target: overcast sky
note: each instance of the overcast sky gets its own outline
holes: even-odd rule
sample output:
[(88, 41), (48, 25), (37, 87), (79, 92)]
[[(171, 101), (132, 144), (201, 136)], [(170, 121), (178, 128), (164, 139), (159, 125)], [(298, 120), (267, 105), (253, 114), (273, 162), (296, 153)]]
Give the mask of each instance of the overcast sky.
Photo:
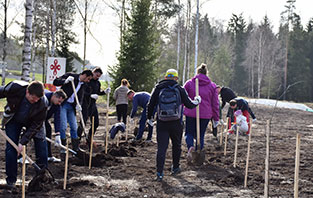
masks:
[[(105, 70), (107, 69), (107, 65), (112, 65), (116, 63), (116, 54), (119, 48), (119, 26), (118, 28), (119, 21), (118, 16), (111, 9), (100, 3), (100, 0), (95, 0), (92, 2), (99, 2), (97, 7), (102, 13), (98, 13), (93, 17), (90, 29), (94, 36), (88, 35), (87, 40), (87, 59), (90, 60), (93, 65), (100, 66)], [(260, 22), (266, 14), (274, 27), (274, 31), (277, 32), (281, 12), (285, 10), (284, 6), (287, 0), (208, 0), (199, 0), (202, 5), (200, 11), (202, 15), (207, 14), (211, 18), (219, 19), (224, 21), (225, 26), (233, 13), (238, 14), (243, 13), (244, 18), (248, 21), (251, 19), (255, 22)], [(302, 23), (305, 25), (313, 15), (312, 9), (313, 7), (313, 0), (297, 0), (296, 5), (296, 12), (300, 15)], [(76, 32), (79, 37), (80, 44), (74, 45), (70, 48), (83, 57), (83, 26), (79, 15), (76, 16), (77, 22), (72, 31)], [(19, 19), (24, 20), (23, 18), (25, 13), (22, 6)], [(195, 9), (196, 0), (192, 0), (193, 13)], [(9, 33), (16, 32), (16, 28), (13, 27), (9, 29)], [(15, 0), (16, 4), (20, 4), (21, 0)], [(181, 3), (186, 3), (186, 0), (181, 0)]]

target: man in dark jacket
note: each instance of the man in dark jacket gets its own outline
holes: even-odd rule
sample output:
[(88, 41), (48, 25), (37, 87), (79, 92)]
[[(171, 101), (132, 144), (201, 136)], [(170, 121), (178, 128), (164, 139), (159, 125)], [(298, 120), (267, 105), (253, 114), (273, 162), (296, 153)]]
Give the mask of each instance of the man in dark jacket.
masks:
[[(53, 92), (46, 90), (45, 91), (45, 95), (49, 102), (47, 114), (46, 118), (45, 123), (46, 136), (51, 139), (52, 131), (51, 124), (50, 126), (49, 119), (53, 116), (54, 116), (54, 120), (55, 138), (55, 144), (61, 144), (60, 131), (60, 122), (61, 124), (60, 117), (60, 113), (61, 105), (63, 102), (67, 97), (65, 93), (62, 89), (56, 90), (58, 91)], [(47, 141), (48, 149), (48, 161), (51, 162), (60, 162), (61, 160), (57, 158), (52, 156), (51, 149), (51, 143)]]
[[(79, 142), (77, 132), (77, 126), (75, 106), (78, 111), (82, 111), (81, 104), (76, 103), (74, 91), (71, 83), (74, 82), (75, 88), (77, 95), (79, 103), (82, 103), (85, 88), (86, 84), (91, 80), (93, 74), (91, 70), (85, 70), (80, 74), (67, 73), (55, 79), (52, 83), (56, 86), (61, 86), (61, 89), (65, 92), (68, 97), (61, 105), (60, 116), (61, 124), (60, 131), (61, 141), (64, 146), (66, 145), (66, 135), (67, 121), (70, 126), (70, 132), (73, 150), (78, 151), (79, 146)], [(61, 149), (61, 153), (65, 153), (65, 151)]]
[[(183, 130), (182, 120), (182, 116), (175, 120), (167, 121), (163, 121), (159, 119), (160, 113), (158, 109), (157, 124), (157, 155), (156, 159), (157, 163), (157, 181), (162, 181), (163, 177), (163, 171), (166, 153), (169, 141), (169, 138), (171, 138), (172, 146), (172, 153), (173, 161), (172, 172), (172, 176), (180, 172), (180, 164), (179, 164), (181, 153), (181, 142)], [(151, 96), (148, 106), (147, 116), (149, 125), (150, 125), (154, 122), (152, 121), (154, 109), (157, 105), (159, 109), (159, 95), (162, 90), (168, 87), (174, 87), (176, 86), (179, 92), (181, 104), (178, 108), (182, 108), (182, 104), (191, 109), (197, 106), (201, 101), (201, 96), (196, 96), (194, 102), (189, 98), (185, 89), (180, 86), (177, 86), (178, 74), (175, 69), (170, 69), (166, 71), (165, 80), (160, 81), (153, 90)]]
[[(99, 95), (105, 95), (105, 94), (110, 92), (110, 88), (108, 88), (104, 91), (105, 90), (101, 90), (101, 84), (99, 81), (99, 79), (103, 73), (100, 67), (97, 67), (92, 70), (93, 76), (89, 83), (86, 84), (86, 88), (84, 92), (84, 96), (82, 106), (82, 111), (83, 117), (85, 124), (87, 121), (89, 117), (91, 121), (92, 117), (94, 117), (94, 133), (96, 133), (96, 131), (99, 125), (99, 121), (98, 110), (96, 104), (97, 98), (98, 100)], [(80, 124), (77, 131), (79, 137), (80, 139), (83, 131), (82, 124)], [(90, 139), (92, 131), (92, 127), (90, 127), (87, 139), (88, 146), (90, 146)]]
[(233, 91), (233, 90), (227, 87), (223, 87), (217, 86), (218, 93), (221, 95), (222, 102), (221, 109), (223, 109), (226, 104), (227, 103), (228, 103), (233, 99), (237, 97), (237, 96)]
[[(17, 155), (21, 153), (24, 145), (26, 145), (41, 129), (46, 116), (47, 106), (47, 100), (44, 96), (44, 88), (42, 82), (34, 81), (29, 84), (27, 82), (19, 81), (13, 81), (6, 85), (0, 87), (0, 98), (7, 98), (7, 105), (5, 106), (2, 123), (2, 127), (4, 127), (7, 135), (10, 139), (18, 145), (18, 151), (10, 144), (7, 141), (6, 146), (5, 155), (6, 161), (6, 174), (7, 176), (6, 181), (9, 186), (14, 186), (17, 178)], [(45, 156), (46, 150), (46, 142), (44, 138), (35, 142), (36, 155), (38, 150)], [(47, 161), (37, 161), (38, 165), (47, 166)], [(23, 127), (27, 128), (19, 139)], [(46, 159), (46, 157), (39, 157), (39, 159)]]

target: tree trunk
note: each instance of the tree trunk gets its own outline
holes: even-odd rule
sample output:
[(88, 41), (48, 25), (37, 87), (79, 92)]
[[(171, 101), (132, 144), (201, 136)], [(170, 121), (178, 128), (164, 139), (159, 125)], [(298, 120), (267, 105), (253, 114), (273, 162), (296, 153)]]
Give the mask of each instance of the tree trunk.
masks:
[(83, 65), (84, 63), (83, 68), (84, 71), (86, 64), (86, 45), (87, 29), (87, 12), (88, 4), (88, 0), (85, 0), (85, 9), (84, 24), (84, 50)]
[(122, 49), (123, 45), (123, 38), (124, 26), (125, 20), (124, 22), (125, 18), (124, 19), (125, 11), (125, 0), (122, 0), (122, 7), (120, 17), (120, 51), (124, 50)]
[(6, 85), (5, 84), (5, 77), (6, 71), (5, 73), (6, 69), (5, 65), (6, 54), (6, 50), (7, 34), (7, 7), (8, 3), (7, 5), (7, 0), (4, 0), (4, 24), (3, 41), (3, 55), (2, 59), (3, 63), (2, 72), (2, 86)]
[[(46, 29), (47, 29), (46, 42), (46, 48), (45, 59), (45, 63), (43, 68), (47, 68), (42, 70), (44, 71), (43, 72), (44, 76), (46, 76), (46, 71), (48, 68), (47, 64), (48, 62), (49, 52), (50, 46), (49, 42), (50, 42), (49, 32), (50, 26), (50, 1), (48, 1), (47, 12)], [(43, 83), (44, 81), (45, 83), (45, 78), (44, 79)]]
[(25, 22), (25, 26), (24, 43), (22, 60), (23, 64), (22, 69), (22, 77), (21, 79), (25, 81), (29, 81), (30, 80), (30, 76), (31, 56), (31, 50), (32, 30), (32, 10), (33, 12), (32, 0), (26, 0), (25, 7), (26, 11)]
[(52, 0), (51, 3), (52, 1), (52, 13), (51, 28), (51, 56), (54, 57), (55, 55), (55, 44), (56, 46), (55, 42), (56, 26), (56, 0)]
[(197, 0), (197, 5), (196, 20), (196, 26), (195, 31), (196, 29), (195, 36), (195, 56), (194, 71), (194, 75), (196, 75), (197, 64), (198, 52), (198, 40), (199, 24), (199, 0)]
[[(37, 26), (35, 25), (33, 29), (32, 42), (32, 48), (31, 63), (32, 79), (34, 82), (35, 78), (35, 66), (34, 64), (36, 52), (36, 36)], [(33, 13), (34, 19), (35, 22), (37, 18), (37, 7), (36, 2), (35, 0), (33, 5), (34, 9)]]
[[(187, 4), (186, 21), (185, 39), (185, 46), (184, 59), (183, 76), (182, 81), (183, 85), (185, 83), (185, 79), (186, 67), (188, 67), (188, 72), (189, 70), (189, 64), (188, 60), (189, 48), (189, 35), (190, 19), (190, 10), (191, 5), (190, 0), (188, 0)], [(186, 74), (189, 75), (189, 72)]]
[[(180, 11), (179, 9), (178, 16), (178, 23), (177, 38), (177, 71), (179, 72), (180, 55), (180, 34), (181, 22), (180, 15)], [(178, 0), (178, 4), (180, 8), (180, 0)]]

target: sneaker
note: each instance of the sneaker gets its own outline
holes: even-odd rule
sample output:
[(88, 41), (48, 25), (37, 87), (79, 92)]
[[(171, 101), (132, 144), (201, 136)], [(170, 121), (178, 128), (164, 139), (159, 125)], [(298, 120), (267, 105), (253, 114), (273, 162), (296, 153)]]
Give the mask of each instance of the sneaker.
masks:
[(48, 162), (53, 162), (54, 163), (61, 162), (61, 159), (55, 158), (57, 157), (51, 156), (53, 157), (48, 157)]
[(173, 176), (174, 176), (180, 173), (181, 171), (180, 167), (173, 169), (172, 167), (171, 174)]
[(195, 150), (193, 146), (189, 148), (187, 155), (187, 162), (190, 163), (192, 162), (192, 154), (194, 150)]
[(163, 175), (164, 177), (163, 173), (161, 173), (157, 172), (157, 176), (156, 181), (161, 182), (163, 179)]
[(152, 143), (152, 140), (150, 139), (145, 140), (146, 143)]
[[(18, 159), (17, 158), (17, 163), (22, 164), (23, 164), (23, 158), (22, 157)], [(25, 163), (25, 164), (29, 164), (29, 162), (26, 158)]]

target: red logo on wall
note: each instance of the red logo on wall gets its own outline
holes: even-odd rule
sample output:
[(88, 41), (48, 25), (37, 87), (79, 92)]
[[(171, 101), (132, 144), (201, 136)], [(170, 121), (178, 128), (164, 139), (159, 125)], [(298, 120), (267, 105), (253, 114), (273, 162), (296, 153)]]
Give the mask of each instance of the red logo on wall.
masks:
[(53, 64), (50, 65), (50, 69), (53, 70), (53, 75), (57, 75), (57, 70), (60, 70), (61, 68), (62, 67), (58, 64), (58, 60), (56, 59), (55, 59)]

